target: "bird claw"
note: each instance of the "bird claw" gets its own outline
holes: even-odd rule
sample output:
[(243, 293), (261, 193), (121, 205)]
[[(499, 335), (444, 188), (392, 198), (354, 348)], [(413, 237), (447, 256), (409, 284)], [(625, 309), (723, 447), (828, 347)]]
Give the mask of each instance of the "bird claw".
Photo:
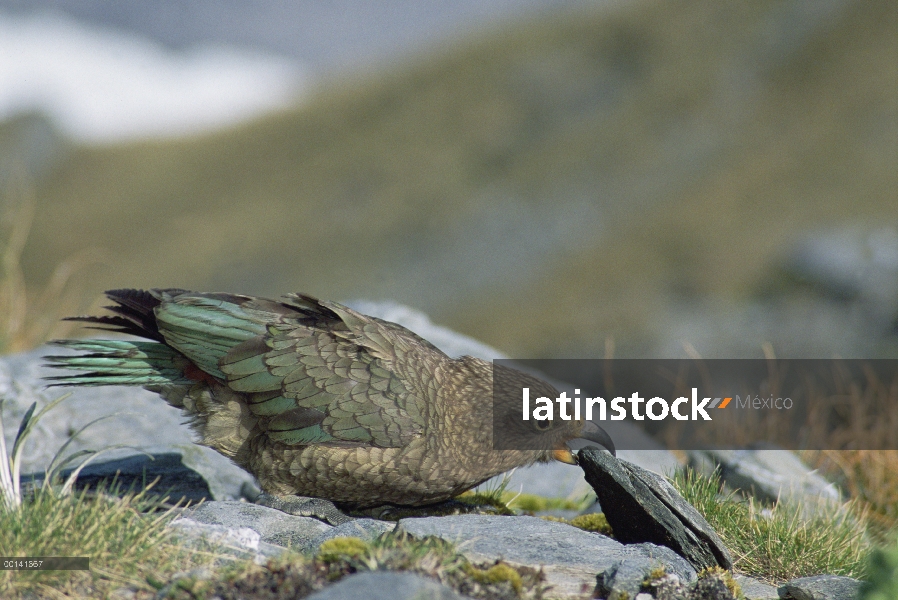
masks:
[(353, 516), (365, 518), (372, 518), (385, 521), (398, 521), (405, 518), (417, 518), (435, 516), (444, 516), (466, 514), (502, 514), (492, 506), (471, 504), (454, 500), (448, 500), (434, 504), (422, 506), (408, 506), (384, 505), (371, 508), (352, 511)]
[(330, 501), (325, 499), (293, 495), (285, 496), (276, 496), (263, 492), (254, 500), (256, 504), (279, 510), (291, 515), (317, 518), (335, 526), (354, 520), (354, 519), (343, 512)]

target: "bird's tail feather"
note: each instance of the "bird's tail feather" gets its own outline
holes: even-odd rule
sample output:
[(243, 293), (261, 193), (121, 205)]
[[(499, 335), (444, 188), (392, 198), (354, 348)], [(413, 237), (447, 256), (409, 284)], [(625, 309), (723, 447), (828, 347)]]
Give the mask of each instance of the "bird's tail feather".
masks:
[(156, 385), (173, 384), (190, 384), (194, 382), (185, 377), (183, 368), (185, 359), (176, 351), (160, 343), (136, 341), (91, 339), (87, 340), (59, 340), (52, 344), (90, 354), (46, 356), (47, 366), (53, 368), (68, 369), (86, 372), (45, 378), (53, 381), (52, 386)]

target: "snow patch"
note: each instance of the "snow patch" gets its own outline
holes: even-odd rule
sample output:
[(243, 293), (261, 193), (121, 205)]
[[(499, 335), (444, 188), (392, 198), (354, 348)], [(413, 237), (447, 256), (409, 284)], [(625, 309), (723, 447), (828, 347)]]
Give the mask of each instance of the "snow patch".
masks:
[(204, 46), (174, 52), (148, 39), (113, 30), (87, 26), (55, 12), (16, 16), (0, 12), (0, 121), (22, 112), (35, 110), (47, 113), (67, 134), (82, 142), (100, 143), (131, 139), (178, 136), (218, 128), (296, 103), (304, 86), (302, 71), (293, 60), (255, 51), (224, 46)]

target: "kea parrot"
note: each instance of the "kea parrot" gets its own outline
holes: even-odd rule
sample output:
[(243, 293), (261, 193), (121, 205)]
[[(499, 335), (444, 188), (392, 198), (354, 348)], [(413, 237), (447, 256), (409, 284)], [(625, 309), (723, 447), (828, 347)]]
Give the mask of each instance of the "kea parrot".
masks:
[[(528, 385), (535, 396), (557, 397), (559, 392), (539, 378), (468, 356), (452, 358), (401, 325), (359, 313), (343, 305), (295, 293), (276, 300), (226, 293), (199, 293), (176, 289), (107, 291), (112, 315), (71, 317), (102, 329), (132, 334), (144, 340), (108, 339), (61, 340), (53, 343), (86, 353), (47, 357), (51, 366), (83, 372), (53, 378), (55, 385), (78, 386), (136, 385), (157, 393), (169, 404), (182, 410), (200, 443), (222, 454), (257, 478), (263, 493), (257, 502), (297, 515), (314, 516), (335, 524), (350, 520), (345, 512), (380, 506), (418, 507), (443, 502), (509, 469), (554, 459), (576, 465), (576, 459), (565, 443), (578, 437), (595, 442), (614, 453), (614, 445), (606, 432), (591, 422), (522, 420), (520, 396), (494, 402), (494, 380), (513, 389)], [(521, 449), (496, 449), (493, 441), (494, 415), (508, 428), (506, 437), (522, 439)]]

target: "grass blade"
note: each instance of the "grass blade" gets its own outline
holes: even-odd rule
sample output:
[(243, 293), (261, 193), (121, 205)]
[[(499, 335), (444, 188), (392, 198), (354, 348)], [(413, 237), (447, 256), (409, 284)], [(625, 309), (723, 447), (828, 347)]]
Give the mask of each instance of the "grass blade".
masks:
[(14, 509), (18, 505), (12, 478), (10, 462), (3, 432), (2, 410), (5, 399), (0, 398), (0, 502), (5, 509)]

